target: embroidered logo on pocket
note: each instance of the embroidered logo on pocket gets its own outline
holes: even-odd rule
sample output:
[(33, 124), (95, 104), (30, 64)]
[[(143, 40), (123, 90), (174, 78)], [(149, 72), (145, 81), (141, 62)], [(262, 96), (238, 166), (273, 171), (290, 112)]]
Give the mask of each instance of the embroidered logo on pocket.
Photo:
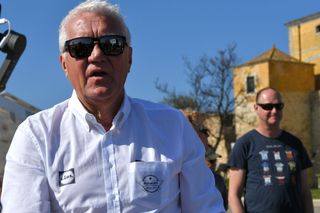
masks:
[(158, 177), (157, 177), (153, 175), (148, 175), (143, 178), (141, 183), (139, 183), (143, 188), (146, 192), (153, 193), (158, 192), (160, 188), (161, 182)]
[(62, 186), (75, 183), (75, 179), (74, 168), (64, 171), (59, 171), (59, 186)]

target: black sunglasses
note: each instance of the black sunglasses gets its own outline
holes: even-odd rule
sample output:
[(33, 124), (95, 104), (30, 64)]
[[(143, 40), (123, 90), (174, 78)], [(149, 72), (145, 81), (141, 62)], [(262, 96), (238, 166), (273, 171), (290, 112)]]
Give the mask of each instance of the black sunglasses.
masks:
[(80, 37), (71, 39), (66, 41), (64, 47), (64, 52), (67, 51), (69, 52), (70, 56), (77, 59), (81, 59), (86, 58), (90, 56), (93, 50), (95, 43), (97, 43), (104, 54), (104, 55), (117, 56), (123, 53), (126, 44), (126, 39), (124, 36), (116, 35), (105, 35), (97, 38), (91, 37)]
[(274, 108), (278, 111), (282, 110), (284, 107), (284, 103), (278, 103), (274, 104), (270, 103), (262, 104), (257, 103), (257, 105), (261, 107), (263, 110), (270, 111)]

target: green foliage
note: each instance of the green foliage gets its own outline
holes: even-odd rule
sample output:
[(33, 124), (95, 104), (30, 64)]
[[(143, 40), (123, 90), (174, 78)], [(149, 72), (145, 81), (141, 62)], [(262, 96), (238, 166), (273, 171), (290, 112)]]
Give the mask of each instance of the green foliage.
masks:
[(163, 97), (163, 102), (174, 107), (178, 109), (187, 110), (197, 111), (198, 107), (199, 109), (197, 102), (191, 97), (187, 95), (176, 95), (175, 92), (172, 96), (172, 94), (164, 98)]
[(320, 189), (318, 188), (314, 188), (316, 189), (311, 189), (312, 197), (314, 199), (320, 199)]

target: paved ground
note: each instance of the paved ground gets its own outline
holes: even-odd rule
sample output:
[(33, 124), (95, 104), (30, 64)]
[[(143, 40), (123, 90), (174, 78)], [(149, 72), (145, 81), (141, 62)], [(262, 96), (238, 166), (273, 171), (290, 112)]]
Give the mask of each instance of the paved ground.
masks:
[[(314, 208), (314, 213), (320, 213), (320, 199), (316, 199), (318, 200), (313, 200)], [(228, 212), (229, 213), (231, 213), (230, 209)]]
[(320, 200), (318, 199), (319, 200), (315, 200), (313, 201), (314, 205), (314, 213), (320, 213)]

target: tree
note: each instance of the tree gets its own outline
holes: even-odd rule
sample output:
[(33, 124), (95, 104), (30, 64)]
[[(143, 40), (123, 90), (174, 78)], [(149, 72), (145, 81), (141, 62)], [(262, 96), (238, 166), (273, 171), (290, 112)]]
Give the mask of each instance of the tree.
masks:
[(224, 137), (228, 151), (230, 150), (230, 142), (234, 141), (234, 137), (229, 137), (225, 134), (227, 129), (233, 125), (233, 115), (235, 104), (235, 99), (233, 93), (233, 69), (237, 61), (237, 57), (235, 52), (236, 44), (232, 44), (223, 49), (217, 51), (217, 56), (209, 57), (206, 55), (202, 56), (196, 66), (192, 66), (190, 60), (186, 58), (183, 59), (187, 69), (187, 78), (191, 89), (188, 94), (178, 94), (173, 90), (169, 90), (167, 84), (162, 84), (157, 80), (155, 84), (158, 90), (165, 94), (163, 101), (164, 102), (180, 109), (191, 109), (199, 112), (210, 113), (214, 113), (218, 119), (218, 126), (217, 134), (214, 134), (215, 142), (212, 148), (215, 151)]
[(168, 88), (168, 84), (167, 83), (163, 84), (159, 83), (159, 82), (158, 78), (155, 83), (157, 89), (163, 93), (167, 94), (165, 95), (167, 96), (163, 98), (162, 102), (172, 106), (179, 109), (185, 110), (196, 111), (200, 111), (200, 108), (199, 104), (194, 97), (193, 97), (189, 94), (177, 94), (175, 90), (174, 89), (170, 91)]

